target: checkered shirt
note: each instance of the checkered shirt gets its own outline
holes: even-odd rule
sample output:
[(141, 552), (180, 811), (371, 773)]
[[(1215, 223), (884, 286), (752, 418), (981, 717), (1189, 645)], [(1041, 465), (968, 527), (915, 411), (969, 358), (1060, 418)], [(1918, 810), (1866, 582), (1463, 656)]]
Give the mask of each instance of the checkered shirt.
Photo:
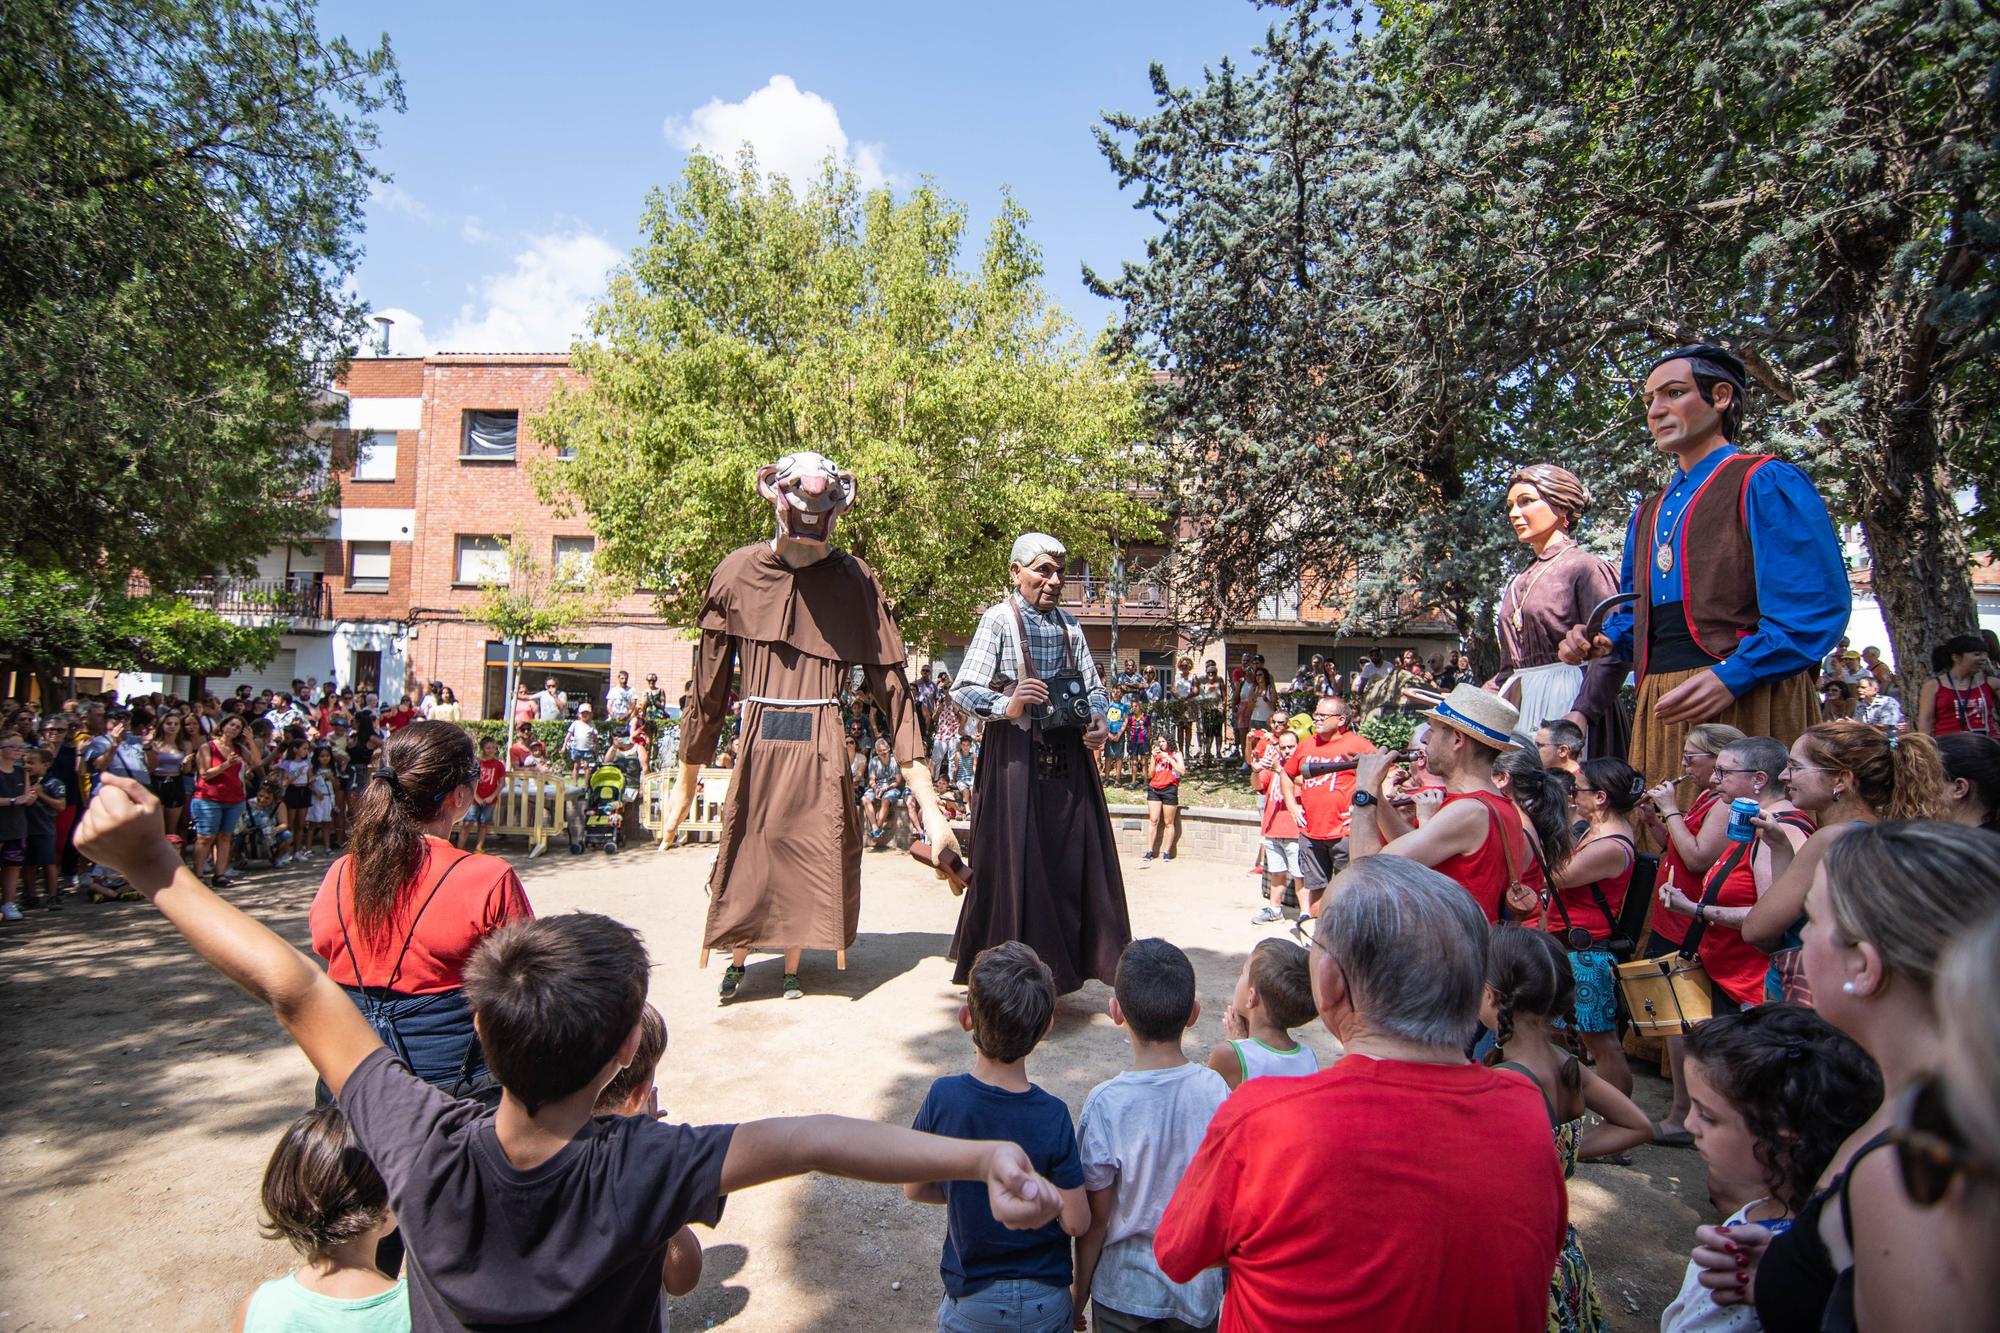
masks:
[(1082, 674), (1095, 717), (1103, 719), (1107, 703), (1105, 690), (1079, 624), (1059, 607), (1046, 615), (1025, 602), (1018, 593), (1010, 593), (1008, 599), (984, 611), (953, 683), (952, 697), (963, 709), (985, 719), (1000, 713), (1005, 697), (996, 686), (1010, 685), (1019, 679), (1019, 660), (1016, 645), (1017, 633), (1009, 601), (1020, 608), (1036, 673), (1042, 679), (1065, 667), (1064, 638), (1066, 634), (1076, 666)]

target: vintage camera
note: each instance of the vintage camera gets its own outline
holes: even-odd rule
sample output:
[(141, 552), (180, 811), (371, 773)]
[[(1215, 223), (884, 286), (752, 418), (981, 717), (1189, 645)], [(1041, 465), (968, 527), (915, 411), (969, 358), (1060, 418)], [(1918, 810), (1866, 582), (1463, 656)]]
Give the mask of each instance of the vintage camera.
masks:
[(1035, 710), (1035, 719), (1045, 731), (1072, 727), (1087, 728), (1093, 716), (1087, 687), (1080, 672), (1071, 668), (1051, 672), (1044, 678), (1049, 694), (1049, 704)]

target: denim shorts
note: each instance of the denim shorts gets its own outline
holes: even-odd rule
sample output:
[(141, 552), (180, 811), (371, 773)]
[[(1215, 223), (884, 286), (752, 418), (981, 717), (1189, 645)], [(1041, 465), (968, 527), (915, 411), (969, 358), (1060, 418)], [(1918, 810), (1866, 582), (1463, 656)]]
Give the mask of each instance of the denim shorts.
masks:
[(1071, 1306), (1069, 1288), (1026, 1279), (1009, 1279), (997, 1282), (959, 1299), (946, 1294), (939, 1307), (937, 1325), (939, 1333), (1067, 1333), (1071, 1328)]
[(495, 806), (475, 803), (469, 809), (464, 817), (464, 822), (473, 825), (483, 825), (492, 824)]
[(1267, 873), (1276, 874), (1281, 869), (1291, 878), (1299, 878), (1301, 873), (1299, 842), (1297, 838), (1282, 839), (1266, 836), (1263, 840), (1265, 851), (1265, 868)]
[(197, 797), (189, 802), (190, 816), (196, 835), (206, 837), (234, 834), (246, 803), (221, 803)]
[(1616, 1032), (1617, 981), (1614, 956), (1605, 950), (1592, 949), (1571, 952), (1569, 956), (1576, 983), (1575, 1006), (1578, 1032), (1586, 1033)]

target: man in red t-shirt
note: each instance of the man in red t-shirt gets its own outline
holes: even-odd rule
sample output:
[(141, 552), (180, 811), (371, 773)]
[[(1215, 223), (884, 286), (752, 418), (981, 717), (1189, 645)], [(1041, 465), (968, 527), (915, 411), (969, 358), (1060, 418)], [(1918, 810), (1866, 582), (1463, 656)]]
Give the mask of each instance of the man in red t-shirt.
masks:
[(1313, 707), (1313, 731), (1285, 763), (1285, 770), (1298, 784), (1300, 804), (1306, 817), (1299, 847), (1301, 890), (1299, 929), (1302, 934), (1309, 934), (1319, 901), (1332, 878), (1345, 868), (1349, 858), (1350, 809), (1356, 782), (1355, 767), (1359, 756), (1375, 752), (1376, 746), (1350, 729), (1351, 713), (1347, 702), (1333, 696), (1321, 696)]
[[(1519, 712), (1500, 696), (1470, 684), (1461, 684), (1424, 715), (1431, 723), (1424, 750), (1428, 769), (1443, 782), (1447, 793), (1439, 809), (1414, 828), (1386, 798), (1384, 790), (1395, 756), (1382, 754), (1363, 756), (1356, 770), (1351, 855), (1355, 860), (1381, 852), (1417, 860), (1466, 887), (1491, 923), (1498, 923), (1512, 883), (1539, 891), (1545, 881), (1521, 812), (1493, 781), (1493, 761), (1504, 751), (1524, 748), (1515, 736)], [(1515, 918), (1533, 913), (1537, 905), (1524, 899), (1509, 908)]]
[(1463, 1050), (1477, 1024), (1489, 928), (1458, 886), (1405, 858), (1378, 857), (1352, 866), (1322, 915), (1310, 957), (1312, 991), (1320, 1019), (1346, 1050), (1337, 1064), (1311, 1077), (1249, 1079), (1215, 1114), (1155, 1233), (1155, 1257), (1167, 1277), (1180, 1283), (1218, 1265), (1228, 1270), (1221, 1333), (1315, 1333), (1327, 1329), (1420, 1330), (1426, 1333), (1541, 1333), (1547, 1317), (1549, 1282), (1567, 1228), (1567, 1196), (1541, 1093), (1526, 1077), (1470, 1063)]

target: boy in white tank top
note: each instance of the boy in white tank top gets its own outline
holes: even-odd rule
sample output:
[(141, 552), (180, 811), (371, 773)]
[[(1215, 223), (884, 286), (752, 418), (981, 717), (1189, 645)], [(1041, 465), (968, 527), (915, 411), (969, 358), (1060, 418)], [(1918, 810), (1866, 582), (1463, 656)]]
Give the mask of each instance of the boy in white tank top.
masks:
[(1207, 1064), (1227, 1081), (1232, 1091), (1247, 1079), (1265, 1076), (1300, 1077), (1318, 1073), (1319, 1065), (1315, 1054), (1291, 1036), (1291, 1030), (1310, 1022), (1316, 1015), (1310, 984), (1307, 950), (1293, 941), (1273, 938), (1260, 941), (1246, 961), (1223, 1021), (1227, 1040), (1212, 1049)]

